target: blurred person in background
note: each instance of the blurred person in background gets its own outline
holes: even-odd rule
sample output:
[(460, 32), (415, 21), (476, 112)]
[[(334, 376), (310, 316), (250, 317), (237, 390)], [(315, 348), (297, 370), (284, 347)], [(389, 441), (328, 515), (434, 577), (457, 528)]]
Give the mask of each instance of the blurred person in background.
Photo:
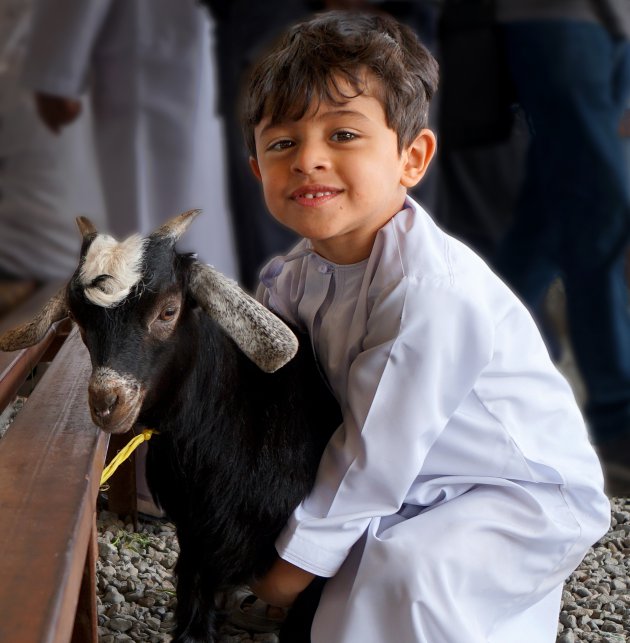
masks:
[(84, 121), (66, 129), (62, 136), (53, 136), (39, 121), (30, 94), (23, 89), (19, 82), (30, 24), (32, 4), (29, 0), (6, 0), (0, 7), (0, 314), (8, 310), (33, 290), (38, 282), (67, 280), (76, 266), (79, 238), (74, 219), (78, 214), (87, 214), (98, 224), (103, 222), (103, 206), (96, 171), (89, 129), (90, 114), (88, 109)]
[[(518, 146), (508, 149), (504, 167), (517, 168), (506, 189), (492, 172), (485, 172), (485, 191), (490, 203), (496, 190), (508, 198), (515, 196), (512, 224), (495, 218), (494, 224), (507, 225), (507, 233), (491, 236), (487, 254), (492, 255), (495, 267), (540, 319), (543, 301), (551, 282), (560, 275), (564, 284), (571, 344), (587, 393), (585, 411), (591, 434), (605, 466), (609, 493), (630, 492), (630, 312), (624, 264), (630, 231), (630, 192), (619, 125), (630, 88), (630, 4), (625, 0), (495, 0), (494, 4), (479, 0), (465, 3), (447, 0), (444, 11), (473, 10), (486, 21), (490, 6), (494, 45), (502, 66), (495, 70), (496, 85), (488, 91), (476, 88), (482, 99), (497, 98), (499, 111), (480, 110), (480, 115), (496, 114), (484, 123), (490, 126), (490, 139), (474, 141), (478, 130), (469, 126), (467, 135), (459, 121), (458, 137), (483, 156), (483, 145), (499, 143), (510, 135), (510, 116), (505, 109), (513, 99), (520, 105), (529, 130), (521, 167)], [(449, 146), (448, 135), (453, 134), (453, 120), (449, 117), (458, 93), (455, 88), (442, 95), (444, 145)], [(470, 92), (475, 80), (460, 68), (459, 72)], [(448, 65), (444, 72), (445, 87), (449, 80)], [(475, 65), (480, 60), (471, 54)]]
[(529, 141), (528, 125), (521, 109), (517, 110), (513, 84), (509, 75), (500, 28), (496, 20), (494, 3), (486, 0), (445, 0), (440, 16), (438, 34), (441, 81), (438, 106), (438, 129), (439, 135), (438, 158), (439, 173), (436, 218), (449, 232), (466, 242), (487, 259), (491, 259), (511, 220), (523, 179), (525, 158)]
[(94, 121), (94, 134), (108, 222), (106, 229), (118, 238), (137, 232), (146, 235), (174, 214), (198, 207), (206, 212), (193, 225), (193, 233), (182, 246), (231, 277), (236, 277), (236, 261), (226, 199), (222, 133), (214, 111), (215, 91), (210, 46), (210, 23), (205, 11), (193, 0), (33, 0), (33, 25), (23, 73), (24, 83), (35, 92), (38, 114), (49, 129), (56, 133), (80, 117), (84, 106), (83, 96), (89, 91)]

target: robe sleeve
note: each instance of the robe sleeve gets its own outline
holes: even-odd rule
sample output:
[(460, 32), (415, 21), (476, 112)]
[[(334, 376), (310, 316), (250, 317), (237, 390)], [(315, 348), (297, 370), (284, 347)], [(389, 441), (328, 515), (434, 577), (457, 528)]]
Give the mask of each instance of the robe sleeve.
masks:
[(263, 283), (259, 283), (256, 292), (254, 296), (256, 300), (262, 304), (269, 309), (269, 291), (267, 287)]
[(23, 84), (31, 89), (58, 96), (73, 98), (79, 97), (86, 90), (92, 56), (94, 47), (113, 0), (34, 0), (31, 29), (22, 75)]
[(458, 290), (449, 279), (423, 279), (405, 277), (382, 293), (375, 302), (370, 314), (361, 351), (351, 363), (348, 376), (347, 403), (343, 409), (343, 423), (332, 437), (322, 457), (315, 485), (310, 495), (297, 507), (276, 543), (279, 556), (312, 573), (327, 577), (334, 575), (373, 518), (394, 514), (400, 509), (410, 488), (420, 472), (427, 453), (461, 402), (471, 391), (480, 373), (491, 360), (494, 326), (490, 315), (471, 293)]

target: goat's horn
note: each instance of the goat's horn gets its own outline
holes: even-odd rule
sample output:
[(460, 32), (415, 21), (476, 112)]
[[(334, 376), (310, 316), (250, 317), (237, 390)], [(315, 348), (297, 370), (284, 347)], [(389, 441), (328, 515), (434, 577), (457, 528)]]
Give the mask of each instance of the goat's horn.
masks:
[(189, 287), (196, 300), (235, 342), (244, 353), (263, 371), (274, 372), (293, 358), (299, 346), (296, 337), (286, 324), (264, 306), (248, 295), (235, 283), (210, 266), (195, 261), (192, 265)]
[(76, 220), (77, 225), (84, 239), (93, 234), (97, 234), (97, 230), (93, 223), (87, 217), (83, 216), (78, 216)]
[(201, 213), (201, 209), (194, 209), (185, 212), (169, 220), (154, 232), (151, 236), (153, 238), (164, 238), (171, 239), (175, 243), (183, 234), (196, 217)]
[(66, 286), (56, 293), (32, 319), (0, 335), (0, 351), (13, 351), (31, 346), (39, 342), (44, 336), (52, 324), (57, 321), (66, 317), (68, 313), (66, 298)]

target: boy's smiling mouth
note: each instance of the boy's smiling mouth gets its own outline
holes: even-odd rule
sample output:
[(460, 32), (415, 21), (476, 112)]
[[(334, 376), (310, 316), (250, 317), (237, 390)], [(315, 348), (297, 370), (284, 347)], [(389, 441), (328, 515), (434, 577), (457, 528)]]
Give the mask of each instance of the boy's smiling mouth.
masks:
[(290, 199), (295, 201), (301, 205), (312, 206), (318, 205), (335, 197), (342, 192), (342, 190), (328, 186), (320, 185), (307, 185), (299, 188), (293, 191), (290, 196)]

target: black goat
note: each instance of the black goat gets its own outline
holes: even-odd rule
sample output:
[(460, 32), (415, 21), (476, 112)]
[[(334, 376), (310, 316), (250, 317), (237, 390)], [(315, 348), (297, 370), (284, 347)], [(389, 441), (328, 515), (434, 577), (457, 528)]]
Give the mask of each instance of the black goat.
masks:
[(339, 422), (339, 409), (319, 374), (308, 339), (302, 341), (295, 357), (296, 339), (284, 324), (217, 272), (188, 255), (176, 254), (174, 244), (197, 213), (193, 211), (178, 216), (145, 240), (135, 236), (120, 244), (105, 235), (99, 235), (87, 219), (77, 220), (84, 237), (80, 264), (66, 289), (53, 298), (34, 320), (0, 337), (0, 350), (13, 350), (36, 342), (52, 322), (69, 314), (78, 325), (94, 366), (89, 385), (89, 401), (94, 422), (110, 434), (129, 431), (137, 421), (160, 431), (150, 443), (147, 464), (147, 478), (154, 497), (176, 525), (181, 551), (176, 569), (178, 606), (175, 641), (214, 641), (216, 615), (215, 592), (247, 583), (268, 570), (276, 555), (273, 543), (295, 507), (311, 488), (323, 448)]

